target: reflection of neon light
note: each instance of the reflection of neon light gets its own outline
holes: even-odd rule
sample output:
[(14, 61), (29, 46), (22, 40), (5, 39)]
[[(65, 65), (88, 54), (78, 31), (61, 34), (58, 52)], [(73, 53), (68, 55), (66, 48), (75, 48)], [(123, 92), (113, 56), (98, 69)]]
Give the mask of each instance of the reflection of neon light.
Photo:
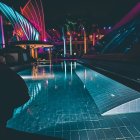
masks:
[[(72, 61), (71, 63), (71, 78), (72, 78), (73, 72), (72, 65)], [(72, 80), (73, 79), (71, 79), (71, 80)]]
[(76, 70), (76, 62), (74, 62), (74, 67)]
[(66, 65), (66, 61), (64, 61), (64, 65), (65, 75), (65, 80), (67, 77), (67, 70)]
[(30, 76), (21, 76), (24, 80), (33, 79), (33, 80), (46, 79), (53, 79), (54, 77), (54, 75), (53, 74), (47, 75), (49, 74), (45, 75), (44, 77), (44, 75)]
[(86, 88), (86, 84), (87, 72), (85, 68), (84, 73), (84, 88)]

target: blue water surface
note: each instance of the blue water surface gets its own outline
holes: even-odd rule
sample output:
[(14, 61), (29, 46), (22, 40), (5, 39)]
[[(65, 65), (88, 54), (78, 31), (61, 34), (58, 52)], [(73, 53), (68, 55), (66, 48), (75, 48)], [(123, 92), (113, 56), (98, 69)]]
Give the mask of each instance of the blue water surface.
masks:
[(30, 100), (24, 105), (16, 109), (13, 115), (13, 118), (8, 122), (7, 127), (26, 132), (34, 133), (38, 134), (58, 137), (67, 139), (68, 140), (115, 140), (117, 139), (126, 140), (140, 139), (140, 120), (139, 122), (140, 114), (140, 93), (117, 82), (111, 79), (88, 68), (74, 62), (63, 62), (53, 65), (39, 65), (21, 72), (19, 74), (25, 81), (27, 85), (29, 90)]

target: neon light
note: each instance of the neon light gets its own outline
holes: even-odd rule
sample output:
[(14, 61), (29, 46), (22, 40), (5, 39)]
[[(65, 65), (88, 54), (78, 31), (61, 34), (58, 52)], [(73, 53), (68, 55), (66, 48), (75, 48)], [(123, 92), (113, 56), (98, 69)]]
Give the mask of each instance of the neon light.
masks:
[(124, 17), (121, 19), (123, 20), (121, 20), (113, 27), (111, 31), (112, 31), (119, 28), (120, 27), (127, 23), (131, 20), (135, 18), (140, 12), (140, 2), (138, 2), (136, 6)]
[(47, 38), (46, 35), (45, 24), (44, 15), (43, 8), (41, 0), (30, 0), (25, 6), (24, 8), (21, 8), (21, 11), (24, 16), (36, 27), (40, 34), (39, 35), (40, 40), (45, 41), (43, 40)]
[(19, 30), (22, 30), (24, 34), (24, 36), (22, 36), (22, 40), (38, 40), (39, 33), (33, 25), (25, 18), (20, 14), (10, 7), (6, 5), (1, 2), (0, 3), (0, 10), (8, 19), (11, 23), (14, 28), (15, 34), (20, 35), (19, 32), (19, 31), (22, 32)]
[[(42, 22), (44, 21), (41, 20), (41, 16), (44, 16), (40, 14), (41, 10), (40, 12), (41, 8), (39, 11), (39, 7), (37, 6), (41, 3), (37, 4), (36, 0), (35, 0), (36, 10), (37, 10), (36, 14), (38, 18), (38, 22), (41, 22), (39, 23), (38, 24), (40, 31), (40, 32), (44, 31), (42, 29), (42, 25), (43, 23)], [(38, 16), (37, 14), (38, 12)], [(39, 25), (40, 23), (40, 27)], [(41, 37), (41, 39), (42, 39), (42, 38)]]
[(43, 28), (44, 34), (44, 38), (42, 39), (46, 39), (46, 35), (45, 26), (45, 21), (44, 17), (43, 6), (41, 0), (40, 1), (42, 12), (42, 16), (44, 25), (43, 26), (44, 30)]
[(5, 48), (5, 42), (4, 35), (3, 24), (3, 20), (1, 15), (0, 18), (0, 44), (1, 48)]

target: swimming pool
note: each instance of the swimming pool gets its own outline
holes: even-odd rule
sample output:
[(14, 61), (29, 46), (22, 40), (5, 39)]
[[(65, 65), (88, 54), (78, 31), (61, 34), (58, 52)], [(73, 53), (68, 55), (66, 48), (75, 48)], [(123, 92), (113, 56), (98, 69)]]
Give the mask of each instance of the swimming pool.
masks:
[(25, 105), (15, 110), (13, 117), (8, 123), (7, 127), (13, 128), (17, 130), (51, 136), (60, 137), (70, 140), (95, 140), (101, 139), (105, 140), (126, 139), (140, 139), (140, 124), (139, 120), (140, 104), (140, 93), (125, 86), (115, 81), (84, 66), (75, 62), (68, 62), (64, 61), (59, 64), (51, 65), (41, 65), (35, 66), (31, 69), (26, 70), (19, 73), (26, 83), (29, 89), (29, 93), (31, 98)]

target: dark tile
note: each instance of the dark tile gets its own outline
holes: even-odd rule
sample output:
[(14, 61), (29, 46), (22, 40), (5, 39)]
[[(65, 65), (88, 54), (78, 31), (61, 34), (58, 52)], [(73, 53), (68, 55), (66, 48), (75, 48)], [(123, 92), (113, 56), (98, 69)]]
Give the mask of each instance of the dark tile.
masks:
[(101, 128), (99, 121), (92, 121), (92, 123), (95, 129), (97, 128)]
[(77, 122), (70, 122), (70, 129), (73, 130), (78, 130), (78, 127)]
[(79, 131), (80, 136), (80, 140), (88, 140), (88, 136), (86, 131)]
[(89, 140), (97, 140), (97, 137), (94, 130), (88, 130), (87, 133)]
[(140, 140), (140, 137), (135, 137), (135, 140)]
[(122, 122), (126, 125), (124, 126), (131, 126), (132, 125), (129, 119), (125, 117), (126, 118), (121, 118)]
[(55, 133), (53, 132), (47, 132), (46, 135), (49, 136), (55, 136)]
[(57, 124), (55, 127), (55, 131), (62, 131), (63, 129), (63, 125), (61, 124)]
[(123, 138), (123, 136), (121, 132), (118, 128), (111, 128), (116, 139), (117, 138)]
[(63, 138), (63, 133), (61, 132), (55, 132), (55, 137), (62, 138)]
[(70, 131), (65, 131), (67, 132), (63, 132), (63, 138), (66, 140), (70, 140), (70, 139), (71, 135), (70, 137), (71, 133)]
[(70, 123), (65, 123), (67, 124), (63, 124), (63, 131), (67, 131), (71, 130)]
[(86, 129), (85, 123), (83, 122), (77, 122), (78, 128), (79, 130)]
[(140, 132), (134, 127), (127, 127), (127, 128), (134, 137), (137, 137), (135, 136), (140, 137)]
[(98, 140), (105, 139), (105, 137), (104, 133), (102, 129), (96, 129), (95, 132)]
[(121, 119), (120, 118), (116, 118), (114, 119), (113, 119), (116, 124), (118, 127), (125, 126)]
[(79, 140), (80, 136), (79, 137), (79, 132), (77, 131), (71, 131), (71, 135), (69, 136), (71, 136), (71, 140)]
[(132, 136), (129, 131), (128, 131), (126, 127), (120, 127), (119, 129), (125, 138), (129, 138), (132, 137)]
[(46, 131), (51, 132), (55, 131), (55, 127), (50, 127), (46, 129)]
[(113, 131), (110, 129), (103, 129), (106, 139), (111, 139), (115, 138)]
[(101, 128), (108, 128), (109, 126), (105, 119), (103, 120), (99, 120)]
[(86, 130), (87, 129), (93, 129), (94, 128), (92, 122), (93, 121), (85, 121)]
[(105, 119), (105, 120), (109, 127), (116, 127), (116, 123), (113, 119), (112, 120), (110, 116), (109, 118)]

